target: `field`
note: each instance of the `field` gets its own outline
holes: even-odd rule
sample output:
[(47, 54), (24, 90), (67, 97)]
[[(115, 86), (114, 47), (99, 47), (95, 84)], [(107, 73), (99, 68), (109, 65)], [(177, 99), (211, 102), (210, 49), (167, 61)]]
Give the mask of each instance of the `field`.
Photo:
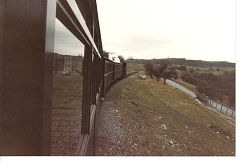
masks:
[[(197, 103), (188, 95), (170, 86), (149, 78), (146, 80), (138, 80), (138, 74), (135, 74), (114, 85), (106, 95), (105, 100), (105, 104), (106, 108), (102, 107), (103, 111), (103, 115), (109, 116), (109, 118), (105, 118), (105, 122), (100, 129), (98, 138), (97, 155), (147, 155), (156, 156), (160, 155), (169, 156), (216, 156), (230, 156), (235, 155), (235, 122), (231, 119), (226, 118), (212, 111), (207, 110), (205, 107)], [(109, 128), (113, 126), (114, 130)]]

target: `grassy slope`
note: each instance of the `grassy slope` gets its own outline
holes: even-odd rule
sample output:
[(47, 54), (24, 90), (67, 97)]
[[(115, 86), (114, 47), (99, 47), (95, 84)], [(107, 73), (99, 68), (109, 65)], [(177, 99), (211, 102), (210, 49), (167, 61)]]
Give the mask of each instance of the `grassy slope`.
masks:
[[(114, 107), (119, 111), (120, 121), (133, 137), (130, 137), (131, 143), (128, 142), (129, 138), (126, 138), (126, 147), (135, 149), (135, 155), (235, 155), (235, 126), (230, 123), (213, 112), (206, 109), (202, 106), (193, 101), (191, 97), (180, 91), (168, 85), (164, 85), (156, 80), (148, 79), (144, 81), (137, 79), (137, 75), (134, 75), (116, 84), (106, 95), (106, 99), (112, 101), (118, 106)], [(131, 144), (135, 142), (138, 144), (133, 147)], [(166, 125), (166, 130), (164, 125)]]

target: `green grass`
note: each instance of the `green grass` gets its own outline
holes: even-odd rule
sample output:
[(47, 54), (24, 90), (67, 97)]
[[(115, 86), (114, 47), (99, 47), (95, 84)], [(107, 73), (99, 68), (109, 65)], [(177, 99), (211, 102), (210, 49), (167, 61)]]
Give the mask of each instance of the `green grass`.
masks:
[[(139, 74), (136, 74), (114, 85), (105, 97), (106, 100), (110, 100), (115, 104), (121, 118), (121, 123), (124, 129), (128, 131), (133, 136), (131, 142), (136, 142), (138, 145), (137, 149), (128, 142), (129, 138), (125, 138), (125, 143), (129, 150), (130, 151), (135, 150), (135, 155), (175, 155), (179, 156), (190, 155), (235, 155), (235, 123), (232, 121), (220, 116), (214, 112), (208, 110), (204, 107), (196, 102), (188, 95), (170, 86), (149, 78), (144, 81), (137, 79)], [(167, 129), (163, 129), (164, 125), (166, 125)]]

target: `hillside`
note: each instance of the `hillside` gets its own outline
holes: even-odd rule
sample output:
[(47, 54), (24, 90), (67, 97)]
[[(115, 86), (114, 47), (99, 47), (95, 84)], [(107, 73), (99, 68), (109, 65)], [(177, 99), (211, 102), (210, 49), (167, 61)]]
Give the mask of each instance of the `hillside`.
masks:
[(211, 61), (193, 60), (188, 60), (184, 58), (168, 58), (164, 59), (148, 59), (150, 60), (144, 59), (128, 59), (127, 62), (128, 63), (144, 64), (148, 63), (159, 64), (163, 62), (164, 61), (168, 61), (168, 64), (171, 65), (184, 65), (196, 67), (205, 67), (203, 68), (212, 67), (220, 67), (231, 68), (235, 68), (235, 63), (232, 63), (224, 61)]
[(187, 156), (185, 155), (197, 156), (208, 155), (206, 156), (219, 155), (230, 156), (235, 155), (235, 122), (207, 109), (203, 106), (195, 102), (191, 97), (175, 88), (152, 79), (142, 80), (137, 79), (139, 74), (135, 74), (114, 85), (106, 95), (105, 100), (101, 109), (101, 119), (98, 123), (100, 124), (97, 134), (97, 143), (96, 155), (146, 155), (157, 156), (161, 155), (180, 156)]

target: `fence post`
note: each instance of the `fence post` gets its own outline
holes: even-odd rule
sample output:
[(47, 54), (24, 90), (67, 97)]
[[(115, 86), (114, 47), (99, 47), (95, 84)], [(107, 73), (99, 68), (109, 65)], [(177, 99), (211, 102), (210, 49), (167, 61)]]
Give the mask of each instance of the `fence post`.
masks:
[(0, 69), (1, 76), (0, 80), (1, 92), (0, 108), (1, 118), (1, 140), (0, 144), (1, 150), (1, 155), (50, 155), (51, 123), (51, 99), (53, 66), (52, 62), (54, 47), (54, 35), (56, 11), (56, 1), (52, 0), (31, 1), (29, 0), (0, 0), (0, 20), (1, 24), (0, 29), (1, 37), (0, 42), (1, 46), (0, 51), (0, 59), (2, 62)]

